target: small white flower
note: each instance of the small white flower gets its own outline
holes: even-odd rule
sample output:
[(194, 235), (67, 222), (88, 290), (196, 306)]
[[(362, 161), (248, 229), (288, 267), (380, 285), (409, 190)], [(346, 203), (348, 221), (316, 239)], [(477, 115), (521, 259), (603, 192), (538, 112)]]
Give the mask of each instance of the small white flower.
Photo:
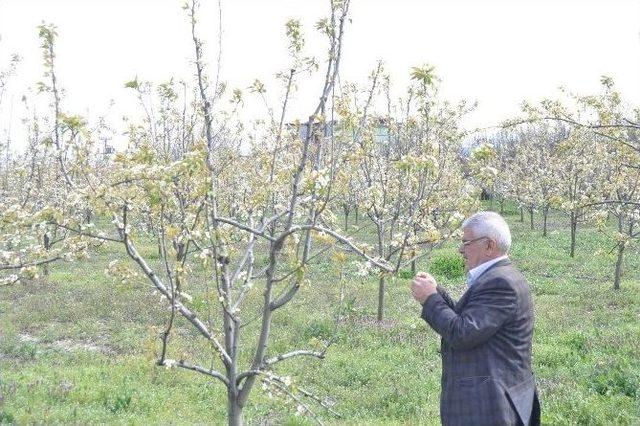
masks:
[(193, 301), (193, 297), (190, 295), (186, 293), (182, 292), (179, 292), (180, 296), (189, 302), (191, 302)]
[(176, 365), (176, 361), (171, 359), (165, 359), (163, 363), (164, 367), (168, 369), (174, 368)]
[(357, 274), (359, 276), (368, 276), (372, 267), (372, 265), (370, 261), (365, 261), (367, 262), (361, 263), (359, 264), (359, 268)]

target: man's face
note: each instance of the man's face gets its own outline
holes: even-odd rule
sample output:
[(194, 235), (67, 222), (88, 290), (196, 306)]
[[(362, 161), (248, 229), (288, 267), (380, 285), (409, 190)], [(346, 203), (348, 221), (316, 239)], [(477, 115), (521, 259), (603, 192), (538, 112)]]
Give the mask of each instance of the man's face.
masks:
[(463, 229), (463, 234), (462, 241), (459, 247), (459, 251), (464, 260), (465, 268), (465, 272), (469, 271), (487, 260), (488, 244), (488, 237), (476, 237), (470, 229)]

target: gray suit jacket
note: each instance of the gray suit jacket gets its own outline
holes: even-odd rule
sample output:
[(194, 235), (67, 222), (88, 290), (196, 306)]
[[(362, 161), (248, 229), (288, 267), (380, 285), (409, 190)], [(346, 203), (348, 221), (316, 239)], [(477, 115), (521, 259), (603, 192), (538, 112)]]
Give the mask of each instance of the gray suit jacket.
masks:
[(442, 376), (442, 388), (440, 410), (443, 425), (521, 425), (539, 424), (540, 411), (535, 384), (531, 369), (531, 357), (533, 326), (533, 308), (529, 286), (522, 275), (511, 264), (509, 260), (501, 260), (484, 272), (456, 303), (441, 289), (425, 301), (422, 311), (422, 318), (441, 336)]

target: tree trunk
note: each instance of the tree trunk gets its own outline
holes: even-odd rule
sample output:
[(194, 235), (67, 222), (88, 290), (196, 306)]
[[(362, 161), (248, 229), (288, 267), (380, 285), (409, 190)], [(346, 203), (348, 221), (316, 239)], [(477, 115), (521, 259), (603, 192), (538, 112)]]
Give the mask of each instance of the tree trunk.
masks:
[(358, 206), (356, 205), (354, 210), (355, 212), (355, 225), (358, 226), (359, 218)]
[(570, 252), (570, 257), (575, 257), (576, 234), (577, 232), (577, 218), (575, 214), (576, 213), (571, 213), (570, 218), (571, 239)]
[(520, 207), (520, 222), (523, 223), (524, 223), (524, 211), (523, 207)]
[(382, 321), (384, 316), (385, 290), (385, 279), (382, 275), (379, 279), (379, 284), (378, 307), (377, 321)]
[[(625, 247), (625, 242), (620, 240), (618, 247), (618, 251), (616, 265), (615, 270), (614, 283), (613, 290), (620, 290), (620, 285), (622, 273), (622, 266)], [(618, 218), (618, 230), (621, 235), (624, 229), (624, 219), (621, 214)], [(628, 225), (628, 235), (631, 236), (633, 235), (633, 230), (634, 226), (631, 220)]]
[(84, 223), (87, 224), (91, 223), (91, 221), (93, 217), (93, 212), (90, 208), (86, 208), (84, 214)]
[(350, 210), (346, 205), (343, 207), (344, 213), (344, 230), (347, 231), (348, 229), (348, 218)]
[(530, 223), (530, 229), (533, 230), (534, 230), (534, 207), (532, 206), (529, 207)]
[[(50, 250), (51, 246), (51, 239), (48, 233), (46, 231), (43, 236), (43, 243), (44, 247), (47, 252)], [(49, 268), (48, 264), (45, 263), (42, 268), (43, 273), (44, 277), (49, 275)]]
[(544, 206), (542, 211), (543, 217), (543, 237), (546, 237), (548, 232), (548, 228), (547, 224), (549, 208), (548, 206)]
[(622, 265), (625, 246), (624, 242), (620, 242), (618, 246), (617, 260), (616, 263), (613, 290), (620, 290), (620, 285), (622, 270)]
[(229, 426), (243, 426), (243, 416), (242, 407), (237, 403), (239, 402), (237, 397), (230, 389), (228, 392), (228, 422)]
[(499, 201), (500, 209), (500, 214), (503, 215), (504, 215), (505, 211), (505, 198), (503, 197), (501, 197)]
[[(412, 248), (411, 255), (412, 260), (411, 263), (411, 269), (412, 277), (415, 277), (416, 273), (417, 266), (416, 263), (416, 251)], [(414, 237), (417, 236), (418, 230), (416, 225), (414, 224), (412, 232)]]

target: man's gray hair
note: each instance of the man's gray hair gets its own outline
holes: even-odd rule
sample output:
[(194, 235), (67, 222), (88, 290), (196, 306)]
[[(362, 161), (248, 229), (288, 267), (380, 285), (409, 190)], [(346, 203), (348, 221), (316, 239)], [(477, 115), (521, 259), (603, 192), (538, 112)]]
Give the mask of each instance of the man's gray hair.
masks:
[(462, 225), (462, 229), (468, 229), (473, 232), (474, 238), (486, 237), (495, 241), (501, 254), (506, 254), (511, 245), (511, 233), (508, 225), (502, 216), (497, 213), (489, 211), (481, 211), (476, 213), (464, 221)]

